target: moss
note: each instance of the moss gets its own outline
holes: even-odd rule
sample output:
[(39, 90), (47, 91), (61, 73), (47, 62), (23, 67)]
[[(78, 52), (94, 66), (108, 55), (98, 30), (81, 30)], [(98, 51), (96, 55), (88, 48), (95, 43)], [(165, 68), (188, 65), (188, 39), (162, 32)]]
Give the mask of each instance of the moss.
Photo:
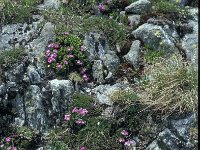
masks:
[(71, 108), (77, 107), (78, 108), (82, 108), (80, 107), (85, 108), (86, 108), (86, 109), (91, 107), (94, 102), (93, 98), (91, 96), (84, 94), (79, 93), (75, 93), (75, 95), (74, 93), (72, 97), (73, 99), (73, 100), (71, 104), (70, 105)]

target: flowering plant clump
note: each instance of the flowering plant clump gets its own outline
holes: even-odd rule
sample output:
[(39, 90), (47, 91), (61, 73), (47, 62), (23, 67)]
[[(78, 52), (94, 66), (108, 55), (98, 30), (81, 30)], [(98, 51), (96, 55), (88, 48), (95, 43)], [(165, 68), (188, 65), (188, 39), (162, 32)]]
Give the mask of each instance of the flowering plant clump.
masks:
[(0, 141), (0, 149), (3, 148), (1, 149), (13, 150), (17, 150), (17, 148), (14, 144), (14, 138), (13, 138), (9, 136), (4, 138)]
[(88, 110), (84, 108), (80, 108), (74, 107), (71, 111), (70, 113), (66, 114), (64, 119), (67, 123), (69, 128), (73, 131), (77, 129), (79, 129), (84, 126), (87, 122), (87, 118), (86, 116), (88, 112)]
[(55, 43), (48, 44), (48, 48), (45, 53), (45, 57), (47, 58), (48, 67), (50, 67), (54, 69), (58, 74), (68, 73), (72, 71), (78, 71), (78, 73), (80, 73), (84, 81), (88, 81), (89, 79), (88, 73), (87, 73), (90, 66), (87, 60), (86, 54), (86, 50), (80, 38), (67, 32), (66, 32), (61, 35), (57, 35)]
[(134, 149), (136, 145), (135, 141), (131, 140), (128, 139), (129, 134), (128, 131), (124, 130), (123, 131), (122, 129), (121, 134), (123, 137), (121, 137), (118, 139), (119, 143), (123, 144), (125, 146), (130, 148), (130, 150), (134, 150)]

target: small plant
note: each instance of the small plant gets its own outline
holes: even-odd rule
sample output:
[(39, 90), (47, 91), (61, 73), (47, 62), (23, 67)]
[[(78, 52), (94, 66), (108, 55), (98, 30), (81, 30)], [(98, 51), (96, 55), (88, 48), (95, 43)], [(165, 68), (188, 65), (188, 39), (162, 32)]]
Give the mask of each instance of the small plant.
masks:
[(84, 81), (88, 81), (89, 79), (87, 71), (89, 69), (90, 65), (87, 60), (85, 47), (83, 47), (82, 42), (80, 38), (67, 32), (65, 33), (56, 37), (56, 42), (48, 45), (48, 49), (46, 50), (45, 55), (47, 59), (48, 67), (54, 69), (57, 74), (66, 74), (71, 72), (72, 71), (78, 71), (81, 75)]
[(120, 104), (130, 104), (136, 101), (137, 99), (138, 101), (138, 97), (136, 93), (131, 90), (119, 90), (117, 91), (116, 91), (111, 94), (111, 98), (113, 102)]

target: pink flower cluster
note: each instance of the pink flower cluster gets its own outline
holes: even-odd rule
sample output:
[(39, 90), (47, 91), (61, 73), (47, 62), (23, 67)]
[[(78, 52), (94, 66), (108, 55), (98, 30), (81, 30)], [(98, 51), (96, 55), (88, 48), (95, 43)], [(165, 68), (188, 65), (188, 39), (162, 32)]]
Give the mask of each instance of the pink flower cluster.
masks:
[[(124, 144), (124, 146), (127, 146), (132, 148), (137, 144), (132, 140), (125, 140), (125, 138), (119, 138), (119, 142)], [(126, 137), (129, 135), (128, 131), (124, 130), (123, 131), (122, 129), (121, 134)]]
[(84, 147), (85, 146), (81, 147), (81, 149), (79, 150), (88, 150)]
[[(12, 147), (10, 146), (6, 148), (8, 149), (6, 150), (17, 150), (17, 147), (13, 146)], [(6, 143), (10, 143), (11, 141), (11, 137), (6, 137), (5, 139)], [(0, 145), (0, 148), (4, 147), (4, 145)]]
[[(88, 110), (83, 108), (79, 108), (79, 109), (75, 107), (74, 107), (71, 112), (70, 114), (66, 114), (64, 119), (67, 121), (70, 121), (71, 117), (72, 114), (76, 113), (80, 116), (85, 116), (88, 112)], [(86, 122), (79, 118), (79, 119), (76, 120), (76, 123), (79, 125), (84, 125)]]
[(100, 11), (100, 12), (104, 12), (106, 10), (106, 6), (102, 3), (100, 3), (98, 7)]

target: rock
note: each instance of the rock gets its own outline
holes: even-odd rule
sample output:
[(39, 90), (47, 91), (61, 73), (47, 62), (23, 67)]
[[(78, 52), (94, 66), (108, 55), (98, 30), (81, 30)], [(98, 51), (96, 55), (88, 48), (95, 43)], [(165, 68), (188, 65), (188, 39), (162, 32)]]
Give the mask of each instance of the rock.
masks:
[(4, 96), (6, 93), (6, 85), (5, 84), (1, 84), (0, 87), (0, 96)]
[(61, 0), (44, 0), (44, 4), (39, 5), (38, 7), (40, 10), (47, 9), (59, 9), (59, 8), (61, 5)]
[(44, 26), (39, 37), (36, 40), (35, 38), (32, 42), (31, 41), (27, 47), (30, 50), (28, 51), (33, 51), (29, 53), (31, 58), (37, 57), (41, 55), (41, 53), (45, 51), (45, 49), (50, 41), (53, 41), (55, 35), (54, 28), (55, 27), (52, 23), (48, 22), (44, 25)]
[(69, 80), (61, 80), (53, 79), (55, 80), (51, 80), (49, 83), (50, 89), (51, 87), (53, 97), (51, 99), (52, 109), (52, 113), (57, 115), (57, 116), (61, 117), (60, 115), (65, 112), (66, 109), (69, 102), (69, 96), (74, 93), (74, 88), (72, 82)]
[(45, 131), (43, 130), (47, 129), (47, 122), (46, 124), (47, 119), (45, 113), (45, 108), (42, 102), (41, 91), (39, 87), (35, 85), (30, 85), (27, 89), (24, 96), (24, 101), (25, 105), (24, 110), (25, 108), (26, 119), (27, 125), (33, 129), (36, 129), (40, 131)]
[(197, 117), (195, 113), (193, 113), (191, 114), (185, 118), (176, 120), (169, 120), (170, 124), (170, 125), (174, 130), (175, 128), (175, 130), (179, 137), (183, 138), (186, 142), (189, 138), (189, 132), (188, 132), (190, 127), (196, 122), (197, 122)]
[(192, 27), (193, 31), (192, 33), (194, 34), (198, 34), (198, 21), (190, 20), (188, 20), (188, 22), (187, 26), (188, 26)]
[(198, 22), (198, 8), (193, 8), (192, 6), (189, 10), (190, 15), (191, 13), (192, 19), (193, 20)]
[(93, 66), (92, 67), (92, 71), (93, 77), (96, 82), (101, 84), (105, 83), (104, 77), (104, 73), (102, 61), (100, 60), (94, 60)]
[[(102, 34), (96, 33), (97, 32), (92, 32), (85, 36), (84, 45), (86, 47), (87, 47), (89, 61), (92, 62), (94, 62), (93, 67), (93, 76), (98, 83), (104, 83), (104, 80), (109, 73), (109, 77), (107, 78), (112, 78), (112, 74), (114, 73), (120, 62), (120, 61), (115, 51), (111, 51), (106, 37)], [(104, 68), (105, 66), (108, 72), (106, 74)]]
[(89, 33), (89, 34), (85, 36), (84, 42), (84, 46), (87, 47), (87, 50), (89, 54), (88, 59), (89, 57), (89, 61), (92, 61), (98, 59), (102, 59), (107, 52), (110, 51), (109, 45), (107, 40), (105, 36), (103, 34), (95, 33), (97, 32), (93, 32)]
[(41, 83), (42, 80), (39, 74), (34, 66), (30, 65), (29, 65), (27, 69), (27, 73), (31, 84), (37, 84)]
[(129, 15), (128, 17), (129, 25), (133, 26), (137, 26), (140, 22), (140, 15)]
[(116, 91), (128, 88), (128, 85), (124, 85), (119, 83), (117, 83), (113, 85), (108, 84), (104, 85), (100, 85), (94, 88), (93, 91), (93, 92), (97, 99), (100, 104), (105, 104), (111, 106), (113, 105), (113, 101), (112, 103), (110, 96), (114, 91)]
[(197, 66), (198, 62), (198, 34), (186, 34), (183, 39), (181, 44), (183, 49), (185, 50), (186, 54), (187, 60), (191, 61), (191, 63)]
[(110, 53), (105, 54), (103, 58), (102, 59), (102, 60), (104, 64), (106, 68), (107, 66), (108, 71), (112, 73), (115, 73), (117, 67), (119, 66), (120, 62), (119, 58), (118, 57), (115, 52), (111, 51)]
[(159, 146), (157, 140), (154, 140), (151, 144), (150, 143), (146, 149), (147, 150), (162, 150)]
[(15, 108), (17, 113), (17, 117), (15, 119), (15, 125), (20, 126), (20, 127), (24, 125), (25, 121), (25, 114), (24, 105), (24, 101), (23, 96), (22, 96), (19, 94), (18, 93), (14, 101), (14, 108)]
[(151, 48), (155, 50), (165, 50), (165, 52), (174, 53), (174, 52), (178, 52), (178, 50), (175, 46), (173, 42), (171, 41), (169, 36), (163, 29), (163, 28), (157, 25), (155, 25), (146, 23), (140, 26), (135, 30), (132, 33), (134, 36), (136, 38), (143, 41), (145, 45), (147, 45)]
[(131, 48), (130, 50), (124, 57), (127, 61), (131, 62), (131, 63), (135, 69), (139, 69), (139, 64), (140, 52), (140, 48), (141, 42), (138, 40), (136, 40), (132, 42)]
[(145, 13), (149, 11), (151, 7), (151, 2), (148, 0), (139, 0), (135, 2), (134, 2), (130, 5), (125, 8), (125, 10), (127, 13), (140, 14)]

